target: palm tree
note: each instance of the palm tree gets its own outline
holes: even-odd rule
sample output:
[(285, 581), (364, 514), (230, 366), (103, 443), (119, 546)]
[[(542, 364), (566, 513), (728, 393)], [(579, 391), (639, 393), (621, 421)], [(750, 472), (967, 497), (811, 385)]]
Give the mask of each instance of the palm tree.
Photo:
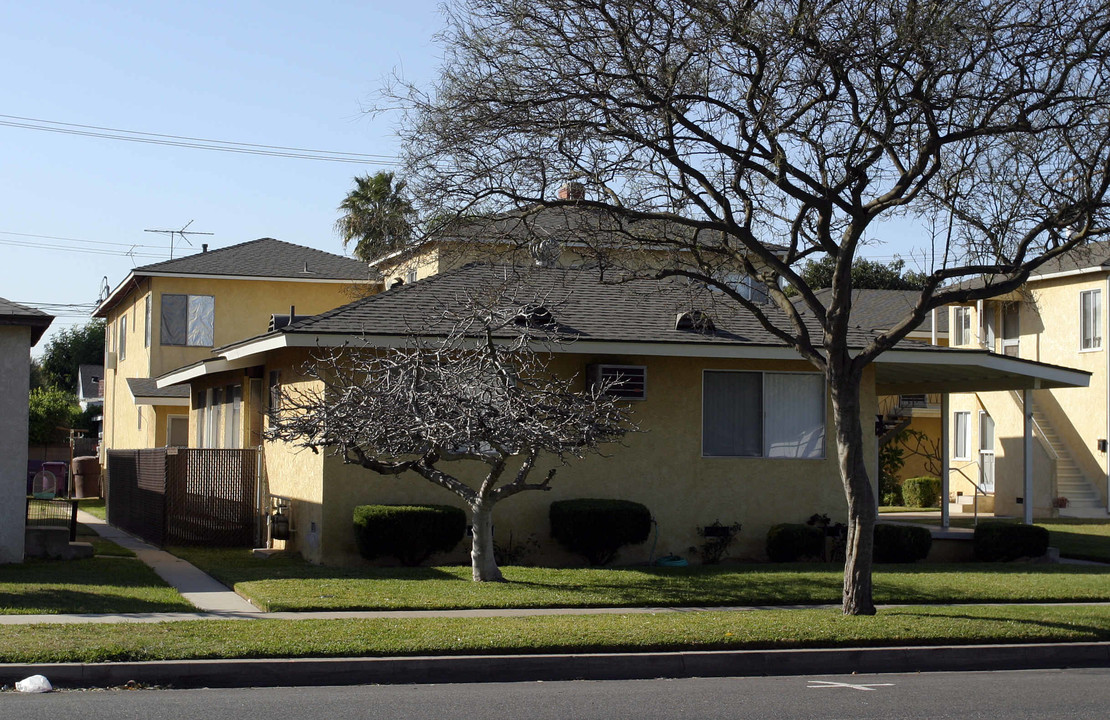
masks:
[(393, 172), (379, 171), (375, 175), (355, 176), (355, 188), (350, 191), (338, 208), (344, 214), (335, 222), (335, 228), (342, 240), (345, 249), (350, 242), (355, 241), (354, 256), (368, 262), (404, 247), (412, 235), (411, 217), (415, 214), (411, 203), (404, 195), (405, 182), (399, 179), (395, 184)]

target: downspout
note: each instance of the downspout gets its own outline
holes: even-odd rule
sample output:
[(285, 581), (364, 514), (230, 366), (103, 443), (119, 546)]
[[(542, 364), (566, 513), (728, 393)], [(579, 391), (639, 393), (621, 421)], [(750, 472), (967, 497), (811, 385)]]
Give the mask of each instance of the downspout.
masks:
[[(1106, 373), (1103, 378), (1108, 387), (1104, 390), (1106, 394), (1105, 420), (1107, 424), (1105, 437), (1108, 445), (1104, 460), (1106, 464), (1106, 509), (1110, 514), (1110, 348), (1106, 347), (1108, 333), (1103, 329), (1103, 350), (1106, 361)], [(1110, 298), (1110, 274), (1106, 281), (1106, 292), (1102, 303), (1104, 320), (1103, 324), (1110, 331), (1110, 323), (1105, 317), (1106, 300)]]

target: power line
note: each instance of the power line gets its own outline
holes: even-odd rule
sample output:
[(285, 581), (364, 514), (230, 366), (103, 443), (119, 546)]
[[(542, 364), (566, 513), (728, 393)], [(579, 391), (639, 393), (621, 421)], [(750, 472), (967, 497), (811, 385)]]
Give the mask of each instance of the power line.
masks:
[(123, 242), (99, 241), (68, 237), (37, 234), (0, 230), (0, 235), (11, 235), (15, 236), (56, 240), (93, 244), (104, 245), (120, 246), (132, 248), (161, 248), (161, 246), (153, 245), (147, 245)]
[(0, 239), (0, 245), (50, 251), (63, 251), (69, 253), (77, 253), (117, 257), (166, 258), (165, 251), (158, 253), (149, 253), (133, 252), (125, 250), (116, 250), (92, 248), (84, 248), (45, 243), (23, 242), (16, 240)]
[(0, 114), (0, 126), (122, 141), (254, 155), (360, 164), (399, 165), (401, 160), (393, 156), (374, 154), (344, 152), (218, 140), (86, 125)]

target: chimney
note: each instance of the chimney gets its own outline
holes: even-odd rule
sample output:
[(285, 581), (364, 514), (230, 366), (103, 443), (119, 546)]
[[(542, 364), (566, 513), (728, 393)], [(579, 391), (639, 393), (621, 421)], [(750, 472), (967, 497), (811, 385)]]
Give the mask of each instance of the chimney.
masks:
[(202, 253), (207, 253), (208, 249), (208, 245), (209, 244), (205, 243), (203, 244), (202, 245)]
[(583, 200), (585, 196), (585, 186), (578, 182), (571, 181), (564, 184), (558, 191), (558, 199), (563, 200), (570, 200), (574, 201)]

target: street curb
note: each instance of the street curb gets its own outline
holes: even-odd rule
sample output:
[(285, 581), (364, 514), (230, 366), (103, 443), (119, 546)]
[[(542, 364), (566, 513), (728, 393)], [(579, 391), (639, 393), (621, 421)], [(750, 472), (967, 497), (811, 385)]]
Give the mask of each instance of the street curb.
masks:
[(568, 680), (612, 680), (705, 677), (899, 673), (976, 670), (983, 671), (1083, 667), (1110, 667), (1110, 642), (1084, 643), (862, 648), (540, 655), (446, 656), (375, 658), (342, 658), (203, 660), (103, 663), (0, 664), (0, 683), (9, 685), (33, 674), (44, 674), (56, 688), (120, 686), (132, 681), (142, 684), (176, 687), (247, 687), (555, 681)]

